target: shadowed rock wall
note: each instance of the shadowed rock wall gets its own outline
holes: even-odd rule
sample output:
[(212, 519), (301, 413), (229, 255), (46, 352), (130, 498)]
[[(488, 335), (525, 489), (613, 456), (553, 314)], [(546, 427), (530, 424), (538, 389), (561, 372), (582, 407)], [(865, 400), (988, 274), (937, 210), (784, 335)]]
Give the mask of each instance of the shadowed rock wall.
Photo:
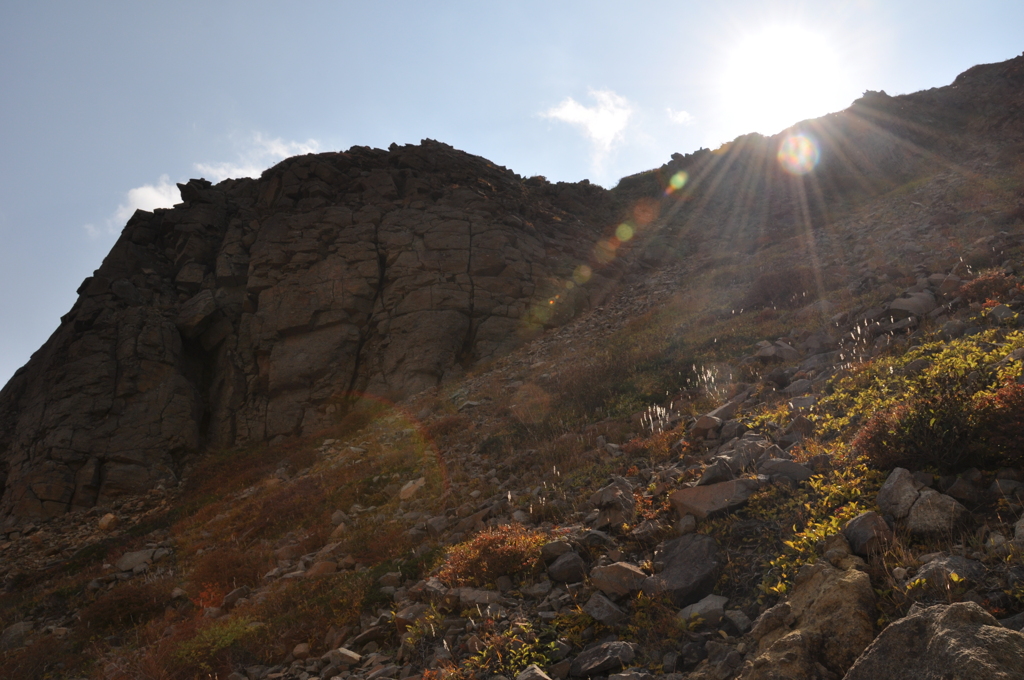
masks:
[(100, 503), (174, 479), (183, 456), (207, 445), (229, 445), (315, 431), (339, 419), (346, 394), (364, 392), (396, 398), (428, 389), (477, 361), (499, 356), (545, 326), (564, 322), (589, 303), (593, 288), (566, 287), (575, 265), (586, 262), (611, 209), (607, 191), (586, 183), (550, 185), (540, 177), (524, 181), (510, 171), (428, 139), (420, 146), (393, 147), (388, 152), (366, 148), (292, 158), (265, 172), (260, 180), (229, 180), (215, 186), (198, 179), (181, 186), (183, 203), (172, 209), (135, 213), (99, 270), (79, 287), (79, 299), (52, 336), (0, 393), (0, 512), (9, 517), (49, 516)]

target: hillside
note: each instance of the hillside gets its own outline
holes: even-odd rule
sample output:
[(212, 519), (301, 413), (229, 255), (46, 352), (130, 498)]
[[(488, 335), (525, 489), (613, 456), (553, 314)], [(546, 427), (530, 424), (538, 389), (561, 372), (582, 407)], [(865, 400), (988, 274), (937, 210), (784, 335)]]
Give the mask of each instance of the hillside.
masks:
[(136, 214), (51, 338), (0, 392), (0, 469), (4, 540), (0, 542), (0, 646), (6, 677), (395, 679), (692, 678), (1024, 678), (1024, 329), (1024, 62), (1023, 58), (970, 69), (946, 87), (898, 97), (868, 92), (848, 109), (770, 137), (746, 136), (718, 150), (675, 155), (662, 167), (623, 179), (614, 190), (528, 178), (437, 142), (291, 158), (253, 180), (189, 181), (174, 209)]

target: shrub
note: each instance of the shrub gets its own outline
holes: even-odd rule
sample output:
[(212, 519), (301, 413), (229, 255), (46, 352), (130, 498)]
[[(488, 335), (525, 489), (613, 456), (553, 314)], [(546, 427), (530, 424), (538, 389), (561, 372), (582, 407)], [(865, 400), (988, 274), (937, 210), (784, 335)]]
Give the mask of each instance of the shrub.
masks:
[(500, 576), (520, 577), (536, 573), (540, 564), (540, 548), (548, 539), (543, 532), (525, 529), (522, 525), (511, 524), (482, 531), (471, 539), (453, 547), (448, 553), (439, 575), (439, 579), (450, 586), (481, 586), (493, 582)]
[(871, 417), (851, 443), (857, 450), (868, 458), (872, 465), (880, 469), (890, 469), (898, 466), (915, 470), (933, 465), (943, 470), (952, 470), (970, 466), (963, 464), (976, 427), (969, 409), (969, 398), (960, 392), (952, 391), (943, 394), (921, 396), (882, 411)]
[(166, 604), (170, 601), (171, 583), (165, 580), (141, 584), (129, 583), (122, 584), (103, 594), (81, 612), (80, 617), (82, 623), (86, 628), (100, 633), (139, 625), (164, 612)]
[(218, 620), (196, 630), (194, 636), (178, 644), (172, 655), (171, 666), (179, 677), (203, 677), (215, 672), (224, 670), (230, 672), (232, 656), (249, 656), (244, 649), (244, 643), (255, 636), (262, 626), (255, 624), (245, 617), (232, 617), (222, 620)]
[(191, 577), (195, 583), (219, 591), (222, 595), (238, 587), (245, 585), (254, 586), (258, 584), (262, 576), (271, 567), (271, 559), (266, 551), (255, 549), (242, 550), (235, 547), (225, 547), (208, 552), (198, 558), (192, 570)]
[(1015, 287), (1015, 281), (999, 272), (990, 271), (981, 274), (976, 278), (962, 285), (960, 292), (961, 296), (969, 302), (981, 302), (1006, 298)]
[(994, 392), (979, 392), (972, 394), (970, 386), (957, 381), (949, 381), (933, 394), (921, 395), (881, 411), (870, 418), (851, 443), (878, 469), (889, 469), (898, 466), (914, 470), (933, 466), (944, 472), (956, 472), (972, 466), (981, 467), (1016, 466), (1022, 462), (1021, 443), (1024, 439), (1024, 387), (1010, 380)]

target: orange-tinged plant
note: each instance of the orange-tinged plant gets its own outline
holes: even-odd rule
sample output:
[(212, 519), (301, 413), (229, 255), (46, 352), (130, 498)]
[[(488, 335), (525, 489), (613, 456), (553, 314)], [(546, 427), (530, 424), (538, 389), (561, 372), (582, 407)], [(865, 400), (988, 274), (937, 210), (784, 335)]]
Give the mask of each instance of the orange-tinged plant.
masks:
[(494, 582), (499, 576), (522, 577), (535, 573), (540, 567), (541, 547), (548, 539), (544, 532), (527, 529), (517, 523), (484, 530), (469, 540), (450, 548), (438, 577), (443, 582), (451, 586), (480, 586)]

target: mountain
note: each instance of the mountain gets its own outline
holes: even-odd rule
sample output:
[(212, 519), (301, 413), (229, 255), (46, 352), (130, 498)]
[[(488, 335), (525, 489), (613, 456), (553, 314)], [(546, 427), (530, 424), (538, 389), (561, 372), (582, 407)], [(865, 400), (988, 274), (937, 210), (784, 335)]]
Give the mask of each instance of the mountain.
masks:
[[(614, 189), (528, 178), (438, 142), (292, 157), (252, 179), (180, 184), (182, 202), (170, 209), (136, 213), (57, 330), (0, 392), (1, 573), (0, 648), (21, 677), (193, 677), (217, 673), (241, 677), (512, 677), (567, 677), (685, 673), (694, 678), (940, 677), (954, 663), (963, 677), (1012, 677), (1022, 656), (1024, 475), (1019, 312), (1024, 304), (1024, 62), (1021, 58), (972, 68), (946, 87), (897, 97), (870, 91), (844, 111), (798, 124), (776, 136), (748, 135), (621, 180)], [(935, 656), (903, 674), (899, 649), (928, 642), (966, 653)]]

